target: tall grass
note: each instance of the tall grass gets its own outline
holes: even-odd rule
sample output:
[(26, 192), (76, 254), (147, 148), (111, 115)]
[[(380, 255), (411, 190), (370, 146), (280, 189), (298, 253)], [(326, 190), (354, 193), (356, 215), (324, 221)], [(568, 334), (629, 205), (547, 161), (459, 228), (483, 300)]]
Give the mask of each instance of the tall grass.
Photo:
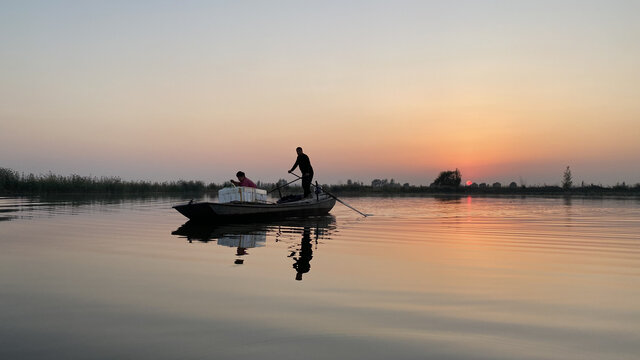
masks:
[(183, 180), (167, 182), (129, 181), (124, 181), (118, 177), (95, 177), (75, 175), (63, 176), (50, 173), (43, 175), (27, 174), (21, 174), (11, 169), (0, 168), (0, 194), (34, 194), (73, 193), (128, 194), (171, 193), (202, 193), (206, 191), (215, 191), (222, 187), (214, 183), (206, 184), (201, 181), (187, 181)]

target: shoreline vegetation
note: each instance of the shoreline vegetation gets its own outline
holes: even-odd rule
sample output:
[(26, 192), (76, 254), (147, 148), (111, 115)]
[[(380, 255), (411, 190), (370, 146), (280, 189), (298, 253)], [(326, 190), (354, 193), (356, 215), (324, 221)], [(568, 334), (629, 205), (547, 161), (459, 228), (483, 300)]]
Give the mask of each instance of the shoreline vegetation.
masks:
[[(573, 186), (568, 166), (563, 178), (563, 185), (539, 185), (533, 186), (517, 185), (514, 181), (506, 186), (499, 183), (460, 185), (460, 174), (458, 170), (443, 172), (430, 186), (420, 185), (400, 184), (391, 179), (375, 179), (370, 184), (349, 180), (344, 184), (321, 184), (322, 187), (333, 194), (347, 196), (406, 196), (435, 195), (516, 195), (561, 196), (573, 195), (580, 196), (640, 196), (640, 183), (631, 186), (624, 183), (608, 186), (589, 184)], [(218, 189), (232, 185), (228, 182), (220, 184), (212, 183), (206, 184), (202, 181), (182, 180), (168, 182), (126, 181), (116, 177), (96, 177), (75, 175), (63, 176), (51, 173), (38, 175), (30, 174), (26, 175), (7, 168), (0, 168), (0, 196), (47, 195), (65, 194), (74, 195), (82, 194), (101, 195), (125, 195), (129, 196), (184, 193), (193, 194), (217, 194)], [(275, 183), (257, 182), (258, 187), (268, 190), (286, 184), (286, 180), (282, 179)], [(293, 184), (281, 189), (283, 195), (302, 192), (300, 184)], [(279, 195), (275, 190), (274, 195)]]

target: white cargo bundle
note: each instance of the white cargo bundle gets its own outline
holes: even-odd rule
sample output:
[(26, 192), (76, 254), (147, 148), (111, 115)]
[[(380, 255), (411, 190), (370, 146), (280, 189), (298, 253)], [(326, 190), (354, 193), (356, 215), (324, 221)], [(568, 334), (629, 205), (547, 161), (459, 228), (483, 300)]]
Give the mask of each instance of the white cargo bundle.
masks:
[(217, 243), (219, 245), (231, 247), (239, 247), (248, 248), (261, 247), (265, 246), (266, 242), (266, 231), (264, 232), (259, 232), (247, 234), (232, 234), (228, 235), (218, 238)]
[(267, 200), (267, 194), (266, 190), (249, 187), (226, 187), (218, 191), (219, 203), (226, 203), (235, 201), (246, 202), (254, 202), (265, 203)]

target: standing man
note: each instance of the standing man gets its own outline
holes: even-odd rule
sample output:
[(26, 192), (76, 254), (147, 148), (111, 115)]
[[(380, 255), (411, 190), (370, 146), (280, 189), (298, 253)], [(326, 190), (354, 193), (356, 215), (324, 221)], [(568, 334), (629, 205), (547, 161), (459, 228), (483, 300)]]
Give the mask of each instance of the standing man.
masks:
[(287, 172), (291, 173), (299, 166), (302, 173), (302, 185), (304, 192), (304, 198), (311, 194), (310, 187), (314, 173), (309, 158), (303, 151), (301, 147), (296, 148), (297, 155), (297, 159), (295, 163), (292, 168)]

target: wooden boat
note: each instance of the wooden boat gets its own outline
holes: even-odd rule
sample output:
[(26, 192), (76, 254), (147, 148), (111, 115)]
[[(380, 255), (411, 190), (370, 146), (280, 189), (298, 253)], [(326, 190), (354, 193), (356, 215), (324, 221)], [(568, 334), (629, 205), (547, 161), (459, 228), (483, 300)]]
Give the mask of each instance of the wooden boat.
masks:
[(276, 203), (243, 202), (237, 201), (223, 203), (203, 202), (191, 203), (173, 206), (173, 208), (191, 220), (215, 222), (222, 221), (252, 221), (261, 219), (284, 218), (316, 216), (325, 215), (333, 208), (336, 202), (335, 198), (325, 194), (318, 195), (320, 196), (290, 202)]

